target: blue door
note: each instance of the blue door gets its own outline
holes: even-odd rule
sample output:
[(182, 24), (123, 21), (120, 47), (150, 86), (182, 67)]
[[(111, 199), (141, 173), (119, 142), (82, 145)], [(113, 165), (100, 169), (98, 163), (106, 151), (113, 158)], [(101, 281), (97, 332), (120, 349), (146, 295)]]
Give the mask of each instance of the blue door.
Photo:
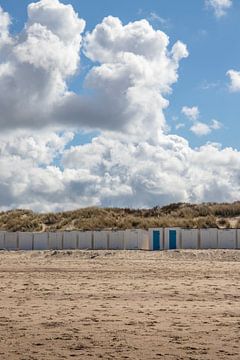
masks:
[(177, 246), (176, 241), (176, 230), (169, 230), (169, 249), (175, 249), (177, 248), (176, 244)]
[(160, 231), (154, 230), (153, 233), (153, 250), (160, 250)]

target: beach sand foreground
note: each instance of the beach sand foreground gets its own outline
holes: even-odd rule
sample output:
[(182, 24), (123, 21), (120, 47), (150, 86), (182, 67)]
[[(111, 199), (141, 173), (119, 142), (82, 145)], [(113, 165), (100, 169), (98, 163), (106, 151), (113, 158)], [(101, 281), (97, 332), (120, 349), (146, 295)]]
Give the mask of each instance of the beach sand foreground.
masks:
[(226, 359), (239, 360), (240, 348), (240, 251), (222, 250), (177, 251), (155, 252), (133, 251), (86, 251), (0, 252), (0, 360), (12, 360), (95, 359), (124, 359), (205, 360)]

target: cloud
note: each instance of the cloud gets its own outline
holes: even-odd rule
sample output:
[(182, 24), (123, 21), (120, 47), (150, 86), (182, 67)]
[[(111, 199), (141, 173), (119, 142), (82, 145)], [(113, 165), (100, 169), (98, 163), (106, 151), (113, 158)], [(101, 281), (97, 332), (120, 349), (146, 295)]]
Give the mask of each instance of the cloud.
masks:
[[(0, 201), (2, 210), (12, 208), (30, 208), (37, 211), (66, 210), (90, 205), (143, 207), (179, 201), (199, 202), (204, 201), (231, 201), (239, 199), (240, 153), (232, 148), (222, 149), (220, 145), (208, 144), (197, 149), (190, 148), (187, 139), (166, 133), (167, 124), (164, 114), (173, 85), (178, 79), (178, 71), (181, 59), (188, 56), (186, 45), (177, 41), (171, 49), (167, 34), (153, 28), (145, 19), (124, 25), (118, 18), (109, 16), (84, 37), (83, 33), (85, 24), (70, 5), (65, 5), (56, 0), (44, 0), (28, 5), (28, 20), (22, 32), (14, 37), (9, 34), (10, 17), (1, 10), (0, 31), (0, 124), (2, 130), (0, 136)], [(69, 78), (79, 73), (81, 46), (92, 65), (84, 83), (81, 96), (68, 88)], [(101, 130), (89, 144), (76, 145), (72, 127)], [(199, 123), (199, 110), (186, 107), (188, 116), (192, 120)], [(221, 126), (216, 119), (206, 125), (211, 132)]]
[(205, 0), (205, 3), (207, 7), (212, 8), (216, 17), (219, 18), (225, 15), (226, 15), (227, 10), (232, 6), (232, 0)]
[[(73, 134), (69, 132), (61, 135), (47, 131), (33, 134), (28, 131), (21, 131), (10, 132), (7, 137), (5, 133), (0, 135), (0, 166), (1, 170), (0, 177), (0, 190), (1, 208), (4, 209), (8, 208), (26, 207), (40, 210), (57, 209), (56, 194), (64, 190), (60, 168), (53, 165), (55, 159), (63, 154), (64, 149), (67, 143), (73, 138)], [(51, 206), (47, 205), (52, 202)], [(49, 195), (49, 201), (47, 198)]]
[[(181, 111), (189, 120), (193, 121), (193, 125), (190, 127), (190, 131), (196, 135), (198, 136), (202, 136), (210, 134), (213, 130), (217, 130), (221, 128), (222, 126), (221, 122), (215, 119), (212, 120), (210, 124), (207, 124), (201, 121), (199, 121), (200, 113), (199, 108), (196, 106), (191, 107), (183, 106)], [(179, 125), (175, 128), (178, 129), (184, 126), (184, 124), (177, 124)]]
[(154, 24), (155, 23), (159, 23), (162, 28), (168, 29), (172, 25), (170, 19), (166, 18), (164, 18), (160, 16), (156, 13), (155, 12), (151, 12), (149, 16), (147, 17), (148, 21)]
[[(108, 128), (126, 131), (133, 136), (158, 136), (166, 127), (163, 111), (169, 104), (165, 97), (171, 92), (171, 87), (178, 79), (177, 70), (181, 59), (188, 56), (186, 45), (178, 41), (173, 45), (172, 49), (168, 50), (169, 40), (166, 34), (158, 30), (154, 30), (146, 20), (137, 21), (124, 26), (118, 18), (109, 16), (90, 33), (85, 37), (84, 48), (85, 55), (91, 60), (101, 65), (92, 67), (86, 79), (86, 86), (94, 91), (95, 96), (94, 100), (98, 105), (98, 113)], [(107, 108), (108, 114), (104, 116)], [(151, 120), (151, 127), (148, 126)]]
[(10, 17), (8, 13), (3, 11), (3, 10), (0, 5), (0, 49), (6, 44), (10, 43), (11, 41), (9, 35), (9, 27), (11, 23), (11, 21)]
[(191, 107), (183, 106), (181, 112), (190, 120), (197, 120), (199, 117), (200, 113), (198, 107), (196, 106)]
[(69, 77), (74, 75), (78, 69), (80, 60), (79, 55), (81, 44), (81, 34), (84, 30), (85, 22), (77, 16), (71, 5), (63, 5), (57, 0), (44, 0), (28, 5), (28, 20), (22, 32), (13, 38), (8, 34), (9, 18), (6, 13), (0, 12), (0, 17), (5, 18), (4, 25), (0, 28), (1, 34), (0, 38), (4, 40), (3, 44), (0, 48), (0, 104), (1, 112), (0, 121), (1, 129), (24, 127), (38, 128), (51, 125), (52, 121), (51, 114), (57, 103), (68, 93), (67, 84)]
[[(175, 135), (162, 135), (157, 145), (144, 140), (135, 143), (127, 139), (111, 138), (107, 132), (98, 136), (88, 144), (69, 147), (69, 142), (72, 138), (72, 134), (43, 133), (34, 136), (27, 132), (20, 132), (7, 140), (1, 137), (0, 148), (1, 153), (0, 162), (0, 185), (1, 209), (12, 207), (31, 208), (38, 211), (65, 210), (91, 205), (108, 206), (124, 206), (143, 207), (179, 201), (195, 202), (208, 201), (233, 201), (239, 197), (240, 189), (239, 183), (240, 153), (232, 148), (222, 149), (218, 144), (207, 144), (197, 149), (192, 149), (186, 140)], [(54, 164), (54, 158), (58, 158), (61, 166)]]
[(178, 79), (178, 73), (179, 61), (183, 58), (188, 56), (186, 45), (178, 41), (173, 45), (172, 49), (168, 49), (169, 40), (166, 34), (158, 30), (154, 30), (147, 20), (135, 21), (124, 26), (118, 18), (109, 16), (94, 28), (92, 32), (87, 34), (84, 41), (84, 53), (92, 62), (98, 64), (91, 68), (85, 79), (85, 87), (91, 92), (91, 96), (81, 97), (72, 93), (65, 97), (53, 116), (63, 121), (66, 117), (70, 123), (104, 130), (121, 131), (124, 135), (127, 131), (129, 137), (138, 138), (143, 137), (157, 140), (158, 136), (167, 128), (163, 111), (168, 105), (167, 95), (172, 91), (171, 87)]
[(177, 123), (175, 127), (177, 131), (179, 129), (181, 128), (184, 128), (185, 126), (185, 124), (183, 123), (178, 123), (178, 125)]
[(222, 123), (215, 119), (213, 119), (210, 125), (211, 129), (216, 130), (221, 129), (223, 125), (222, 124)]
[(191, 126), (190, 131), (192, 131), (194, 134), (198, 136), (202, 136), (210, 134), (213, 130), (217, 130), (221, 128), (222, 126), (222, 124), (218, 121), (214, 119), (213, 119), (210, 124), (208, 124), (198, 121)]
[(240, 72), (233, 70), (229, 70), (227, 73), (230, 79), (229, 90), (232, 92), (236, 92), (240, 91)]
[(196, 122), (195, 124), (191, 126), (190, 130), (196, 135), (198, 136), (209, 135), (207, 134), (211, 133), (211, 129), (210, 126), (204, 123), (200, 122)]
[(206, 80), (202, 81), (202, 82), (199, 87), (202, 90), (208, 90), (216, 88), (220, 86), (220, 82), (219, 81), (215, 82), (210, 82)]
[(32, 134), (28, 131), (19, 130), (12, 133), (4, 134), (0, 137), (0, 152), (1, 156), (9, 156), (9, 155), (18, 157), (23, 160), (28, 159), (38, 166), (43, 164), (45, 166), (51, 164), (55, 158), (62, 154), (67, 143), (69, 143), (74, 138), (74, 133), (67, 131), (61, 134), (55, 133), (57, 132), (47, 130), (43, 131), (39, 131), (36, 133)]
[(65, 152), (63, 158), (64, 168), (75, 170), (88, 171), (95, 180), (93, 195), (95, 199), (98, 198), (98, 203), (108, 207), (117, 204), (121, 206), (133, 206), (137, 207), (150, 206), (177, 201), (191, 201), (232, 200), (239, 192), (239, 172), (240, 156), (238, 152), (230, 148), (224, 149), (217, 145), (208, 144), (196, 150), (191, 149), (187, 141), (180, 137), (172, 135), (163, 135), (157, 146), (145, 141), (134, 144), (124, 140), (111, 139), (105, 134), (94, 139), (92, 143), (70, 149)]
[[(56, 0), (43, 0), (28, 5), (28, 20), (20, 35), (12, 38), (12, 42), (0, 50), (0, 105), (1, 109), (0, 124), (3, 130), (18, 127), (35, 129), (50, 126), (64, 127), (69, 126), (85, 129), (105, 129), (115, 131), (127, 131), (133, 136), (158, 134), (166, 128), (163, 112), (168, 105), (166, 97), (171, 91), (171, 87), (178, 79), (179, 60), (188, 56), (187, 46), (178, 41), (169, 50), (169, 40), (166, 34), (158, 30), (154, 30), (147, 20), (138, 21), (123, 25), (118, 18), (110, 16), (106, 18), (84, 37), (84, 54), (96, 65), (91, 68), (84, 81), (85, 95), (79, 95), (68, 89), (68, 81), (70, 77), (77, 75), (80, 61), (80, 52), (85, 21), (80, 18), (71, 5), (65, 5)], [(8, 27), (7, 21), (4, 29)], [(152, 126), (148, 125), (151, 120)], [(146, 131), (142, 132), (143, 126)]]

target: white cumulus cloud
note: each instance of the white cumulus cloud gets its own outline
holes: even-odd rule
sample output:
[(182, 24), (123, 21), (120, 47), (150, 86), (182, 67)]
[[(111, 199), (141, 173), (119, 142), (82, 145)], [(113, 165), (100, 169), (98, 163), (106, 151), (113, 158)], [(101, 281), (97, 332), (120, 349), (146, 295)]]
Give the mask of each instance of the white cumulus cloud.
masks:
[(90, 32), (86, 35), (84, 43), (84, 52), (89, 59), (98, 64), (91, 69), (86, 78), (85, 86), (95, 92), (94, 96), (87, 101), (75, 95), (69, 96), (59, 109), (58, 117), (68, 116), (69, 121), (76, 122), (76, 114), (80, 115), (85, 125), (98, 127), (102, 129), (127, 131), (129, 135), (136, 137), (141, 136), (155, 138), (166, 128), (165, 118), (163, 112), (168, 105), (166, 97), (171, 91), (171, 87), (178, 79), (178, 73), (179, 61), (183, 58), (188, 56), (187, 46), (178, 41), (169, 49), (169, 40), (166, 34), (158, 30), (154, 30), (147, 20), (137, 21), (124, 25), (117, 17), (108, 16)]
[(190, 120), (196, 120), (198, 119), (200, 114), (199, 110), (197, 106), (190, 107), (186, 106), (183, 106), (181, 112)]
[[(1, 138), (0, 178), (1, 209), (12, 207), (30, 208), (40, 211), (71, 209), (89, 205), (112, 206), (126, 206), (143, 207), (179, 201), (232, 201), (239, 197), (240, 191), (239, 179), (240, 153), (232, 148), (221, 149), (220, 145), (208, 144), (198, 149), (192, 149), (186, 140), (175, 135), (162, 135), (157, 145), (144, 141), (135, 142), (116, 138), (110, 138), (108, 132), (98, 136), (88, 144), (65, 148), (72, 138), (72, 134), (66, 134), (44, 133), (33, 136), (29, 132), (21, 133), (16, 136), (17, 144), (13, 136), (7, 141)], [(60, 166), (54, 165), (53, 161), (56, 157), (60, 159)]]
[(195, 135), (200, 136), (206, 135), (210, 134), (213, 130), (219, 130), (222, 126), (221, 122), (215, 119), (213, 119), (210, 124), (208, 124), (198, 121), (193, 124), (190, 129)]
[(232, 5), (232, 0), (205, 0), (205, 2), (206, 6), (212, 8), (214, 11), (215, 16), (219, 18), (225, 15), (227, 11)]
[(238, 71), (233, 70), (229, 70), (227, 73), (228, 77), (229, 75), (230, 81), (229, 88), (231, 92), (236, 92), (240, 91), (240, 72)]
[(202, 122), (197, 122), (193, 125), (192, 125), (190, 129), (195, 135), (200, 136), (206, 135), (210, 133), (211, 133), (211, 129), (209, 125)]
[(216, 130), (217, 130), (221, 129), (223, 125), (222, 124), (221, 122), (215, 119), (212, 120), (210, 125), (211, 129)]
[[(70, 5), (65, 5), (57, 0), (42, 0), (28, 5), (28, 20), (22, 32), (16, 36), (9, 35), (10, 16), (0, 10), (0, 56), (0, 123), (1, 127), (0, 142), (0, 209), (5, 209), (21, 207), (40, 211), (65, 210), (91, 205), (108, 206), (128, 206), (143, 207), (179, 201), (234, 201), (240, 196), (240, 152), (231, 148), (222, 149), (218, 144), (208, 144), (196, 149), (191, 148), (186, 139), (164, 132), (168, 125), (164, 113), (169, 101), (168, 96), (172, 91), (172, 85), (178, 81), (178, 70), (181, 59), (188, 56), (187, 46), (179, 41), (170, 47), (168, 35), (155, 29), (145, 20), (124, 24), (116, 17), (108, 16), (88, 34), (83, 35), (85, 23)], [(68, 87), (68, 78), (77, 75), (79, 70), (81, 45), (92, 66), (84, 82), (83, 96), (75, 93)], [(98, 130), (98, 135), (87, 144), (77, 145), (71, 130), (74, 126), (85, 131), (91, 129)], [(216, 130), (222, 126), (216, 119), (208, 124), (198, 125), (198, 133)], [(185, 115), (193, 121), (193, 126), (199, 124), (199, 109), (186, 107)]]
[(0, 49), (6, 44), (10, 42), (11, 42), (11, 40), (9, 34), (9, 27), (11, 23), (11, 21), (10, 17), (8, 13), (3, 11), (3, 10), (0, 5)]
[(10, 128), (27, 127), (37, 128), (51, 125), (53, 121), (51, 114), (55, 106), (67, 93), (67, 81), (69, 77), (74, 75), (78, 68), (80, 59), (81, 35), (84, 29), (85, 21), (79, 18), (71, 6), (62, 4), (57, 0), (43, 0), (28, 5), (28, 20), (22, 32), (17, 36), (11, 37), (8, 32), (9, 21), (9, 16), (1, 10), (0, 13), (0, 18), (5, 19), (0, 29), (0, 42), (2, 42), (2, 47), (0, 44), (0, 106), (1, 110), (0, 123), (2, 129)]
[[(28, 128), (40, 128), (52, 125), (63, 127), (67, 125), (79, 128), (91, 128), (127, 131), (133, 135), (140, 134), (147, 136), (160, 133), (166, 126), (163, 111), (168, 105), (167, 95), (171, 92), (171, 87), (178, 79), (179, 60), (188, 56), (186, 45), (178, 41), (170, 49), (168, 36), (163, 32), (156, 30), (145, 20), (138, 21), (123, 25), (118, 18), (110, 16), (106, 18), (84, 37), (84, 53), (93, 62), (99, 64), (91, 68), (85, 80), (85, 87), (90, 89), (91, 95), (79, 95), (71, 91), (68, 87), (68, 78), (77, 74), (80, 61), (80, 52), (85, 21), (79, 17), (71, 5), (65, 5), (57, 0), (42, 0), (28, 5), (28, 20), (23, 30), (19, 36), (12, 37), (12, 41), (5, 44), (0, 50), (0, 106), (1, 110), (0, 123), (3, 130), (17, 127)], [(9, 21), (5, 20), (4, 31), (8, 35)], [(1, 17), (8, 18), (2, 10)]]

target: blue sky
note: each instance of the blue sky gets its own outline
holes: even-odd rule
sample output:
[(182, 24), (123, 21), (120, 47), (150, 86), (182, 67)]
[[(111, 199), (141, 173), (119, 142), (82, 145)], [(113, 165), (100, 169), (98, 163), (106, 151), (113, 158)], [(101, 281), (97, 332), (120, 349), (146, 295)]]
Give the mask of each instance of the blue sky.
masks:
[(136, 1), (88, 0), (46, 0), (30, 1), (0, 0), (0, 209), (19, 208), (28, 208), (39, 211), (59, 211), (88, 206), (150, 207), (175, 202), (235, 201), (240, 199), (240, 148), (239, 144), (240, 122), (240, 50), (239, 35), (240, 3), (236, 0), (140, 0)]
[[(111, 15), (119, 17), (125, 25), (129, 22), (144, 18), (148, 19), (154, 28), (163, 30), (169, 37), (172, 44), (179, 39), (187, 45), (190, 55), (181, 65), (179, 73), (179, 80), (173, 87), (173, 92), (169, 97), (170, 105), (166, 112), (167, 121), (172, 130), (171, 131), (187, 138), (192, 146), (200, 146), (207, 141), (218, 142), (225, 146), (230, 146), (239, 149), (240, 118), (239, 93), (230, 93), (228, 89), (228, 79), (225, 73), (231, 68), (238, 68), (240, 63), (240, 43), (238, 38), (239, 30), (240, 4), (236, 1), (223, 17), (217, 19), (211, 10), (206, 8), (202, 0), (187, 1), (165, 0), (131, 1), (124, 0), (119, 2), (110, 0), (92, 1), (79, 0), (71, 1), (66, 0), (61, 2), (67, 4), (71, 3), (80, 16), (86, 20), (86, 30), (91, 31), (106, 16)], [(206, 122), (216, 119), (223, 124), (222, 128), (205, 136), (198, 137), (187, 129), (189, 123), (181, 112), (182, 106), (199, 106), (200, 120)], [(32, 2), (23, 0), (19, 2), (12, 0), (5, 1), (1, 0), (0, 5), (12, 15), (12, 31), (18, 33), (22, 28), (27, 18), (26, 9), (28, 4)], [(71, 88), (77, 92), (81, 92), (82, 80), (84, 72), (84, 66), (82, 72), (71, 81)], [(180, 123), (186, 123), (185, 128), (175, 129), (176, 117)], [(76, 136), (77, 141), (89, 141), (89, 137)], [(83, 65), (90, 66), (88, 60), (83, 56), (82, 61)]]

